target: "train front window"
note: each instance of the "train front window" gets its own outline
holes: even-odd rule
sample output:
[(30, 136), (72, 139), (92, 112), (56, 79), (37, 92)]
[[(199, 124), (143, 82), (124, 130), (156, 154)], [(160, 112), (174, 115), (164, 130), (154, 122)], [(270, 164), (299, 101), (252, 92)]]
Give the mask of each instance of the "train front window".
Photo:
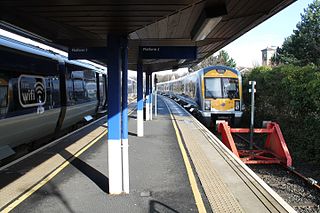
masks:
[(235, 98), (239, 98), (238, 83), (238, 79), (232, 78), (221, 78), (223, 87), (222, 93), (224, 98), (229, 98), (233, 99)]
[(221, 98), (221, 82), (220, 78), (206, 78), (205, 81), (205, 98)]
[(239, 98), (238, 83), (238, 79), (232, 78), (205, 78), (205, 98), (231, 98), (229, 99)]

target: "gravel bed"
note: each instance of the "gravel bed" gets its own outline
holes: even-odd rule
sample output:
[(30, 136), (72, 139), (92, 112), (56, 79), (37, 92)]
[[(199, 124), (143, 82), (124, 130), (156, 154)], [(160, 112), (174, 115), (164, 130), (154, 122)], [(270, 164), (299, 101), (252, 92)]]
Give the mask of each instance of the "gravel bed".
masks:
[(308, 184), (304, 181), (295, 175), (286, 170), (280, 165), (249, 165), (250, 168), (261, 178), (274, 190), (299, 213), (320, 212), (320, 191), (313, 188)]

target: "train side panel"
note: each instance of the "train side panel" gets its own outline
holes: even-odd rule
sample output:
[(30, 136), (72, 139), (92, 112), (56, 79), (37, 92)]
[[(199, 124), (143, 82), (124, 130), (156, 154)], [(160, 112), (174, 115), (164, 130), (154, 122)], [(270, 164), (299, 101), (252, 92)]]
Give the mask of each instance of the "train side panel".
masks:
[[(14, 153), (13, 148), (19, 145), (29, 143), (51, 135), (54, 135), (62, 129), (69, 127), (84, 119), (85, 115), (94, 115), (99, 107), (98, 96), (100, 96), (101, 104), (106, 105), (106, 88), (105, 84), (106, 80), (105, 71), (89, 64), (75, 61), (69, 61), (62, 56), (57, 55), (45, 50), (18, 42), (11, 39), (0, 37), (0, 160)], [(97, 72), (104, 73), (103, 78), (104, 80), (101, 85), (97, 83)], [(102, 88), (101, 93), (97, 88)]]
[(29, 141), (29, 142), (54, 133), (60, 110), (60, 100), (59, 75), (57, 69), (57, 61), (45, 57), (24, 53), (20, 51), (2, 46), (0, 46), (0, 124), (0, 147), (14, 147)]
[(19, 145), (23, 144), (27, 141), (33, 141), (43, 137), (54, 133), (55, 128), (58, 118), (60, 111), (59, 109), (54, 109), (50, 110), (47, 110), (39, 116), (36, 112), (1, 120), (0, 125), (0, 147), (8, 145), (12, 148)]
[(79, 121), (83, 120), (85, 116), (90, 115), (94, 115), (98, 106), (97, 93), (97, 85), (95, 73), (94, 71), (89, 69), (71, 64), (66, 64), (66, 75), (67, 107), (64, 119), (62, 126), (62, 129), (69, 127)]
[(92, 101), (94, 102), (90, 102), (76, 105), (72, 106), (68, 106), (67, 109), (65, 117), (63, 122), (62, 129), (63, 129), (67, 128), (84, 119), (84, 117), (88, 115), (92, 115), (95, 113), (96, 107), (98, 102), (96, 101)]

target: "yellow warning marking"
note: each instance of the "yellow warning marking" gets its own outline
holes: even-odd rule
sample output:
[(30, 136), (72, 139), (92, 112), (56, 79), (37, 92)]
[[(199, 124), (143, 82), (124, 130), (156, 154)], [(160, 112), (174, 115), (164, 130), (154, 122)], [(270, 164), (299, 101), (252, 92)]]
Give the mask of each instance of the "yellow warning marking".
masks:
[(49, 175), (48, 176), (33, 187), (30, 189), (25, 193), (19, 197), (12, 203), (0, 212), (6, 213), (9, 212), (26, 199), (43, 186), (59, 173), (61, 171), (70, 164), (70, 162), (74, 160), (75, 158), (79, 156), (85, 151), (98, 141), (104, 136), (106, 135), (108, 131), (105, 131), (99, 136), (88, 144), (75, 154), (69, 159), (62, 164)]
[(196, 182), (195, 176), (192, 169), (187, 153), (182, 142), (182, 140), (176, 124), (176, 122), (173, 116), (172, 115), (171, 111), (167, 104), (165, 103), (166, 104), (169, 111), (173, 126), (175, 130), (176, 135), (181, 153), (182, 153), (183, 159), (186, 167), (189, 180), (191, 187), (196, 203), (199, 213), (206, 213), (206, 211), (200, 192)]
[[(76, 158), (102, 138), (104, 136), (108, 133), (108, 130), (107, 130), (104, 132), (99, 136), (84, 147), (81, 149), (69, 159), (62, 164), (49, 175), (44, 179), (37, 184), (22, 195), (19, 197), (12, 203), (0, 212), (3, 213), (7, 213), (14, 209), (17, 206), (26, 199), (43, 186), (59, 173), (61, 171), (66, 167)], [(128, 113), (129, 116), (135, 109), (136, 108), (134, 108), (133, 110)]]
[[(85, 151), (93, 145), (109, 132), (107, 130), (104, 132), (99, 136), (84, 147), (81, 149), (69, 159), (66, 161), (51, 173), (44, 179), (37, 184), (22, 195), (19, 197), (12, 203), (1, 211), (0, 213), (7, 213), (14, 209), (17, 206), (26, 199), (43, 186), (59, 173), (61, 171), (71, 163), (75, 158), (79, 156)], [(135, 108), (129, 112), (128, 115), (132, 114), (135, 110)]]

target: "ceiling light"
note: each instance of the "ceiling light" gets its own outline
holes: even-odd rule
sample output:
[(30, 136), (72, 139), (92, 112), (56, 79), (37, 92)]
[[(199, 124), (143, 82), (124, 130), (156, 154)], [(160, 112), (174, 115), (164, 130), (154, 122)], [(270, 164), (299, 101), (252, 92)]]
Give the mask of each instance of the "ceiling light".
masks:
[(227, 14), (227, 11), (225, 5), (215, 5), (217, 6), (208, 7), (203, 10), (195, 24), (191, 32), (191, 36), (192, 40), (198, 41), (203, 40), (208, 36), (221, 20), (224, 17), (222, 16)]

